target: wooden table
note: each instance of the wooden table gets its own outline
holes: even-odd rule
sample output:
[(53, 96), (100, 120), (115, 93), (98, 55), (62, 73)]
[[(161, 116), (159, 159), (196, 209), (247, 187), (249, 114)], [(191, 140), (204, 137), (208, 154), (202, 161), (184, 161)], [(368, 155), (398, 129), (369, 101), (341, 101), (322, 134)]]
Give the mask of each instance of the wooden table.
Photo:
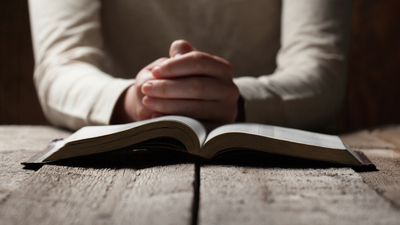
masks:
[(46, 126), (0, 126), (0, 224), (308, 224), (400, 224), (400, 126), (391, 126), (356, 132), (342, 135), (343, 140), (353, 148), (364, 152), (378, 167), (379, 171), (357, 172), (351, 168), (339, 167), (301, 160), (257, 154), (236, 156), (207, 165), (196, 163), (179, 153), (171, 153), (152, 151), (140, 151), (133, 153), (117, 153), (67, 162), (62, 165), (46, 165), (36, 170), (25, 170), (20, 163), (44, 148), (51, 139), (67, 137), (69, 132)]

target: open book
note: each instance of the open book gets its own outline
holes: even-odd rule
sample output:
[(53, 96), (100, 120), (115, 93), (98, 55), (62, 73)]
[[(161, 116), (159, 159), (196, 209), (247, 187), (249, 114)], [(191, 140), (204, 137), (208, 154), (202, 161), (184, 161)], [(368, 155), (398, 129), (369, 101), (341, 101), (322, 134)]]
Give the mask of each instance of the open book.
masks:
[(330, 162), (353, 166), (373, 165), (365, 156), (353, 151), (344, 144), (338, 136), (322, 134), (287, 128), (260, 124), (246, 123), (229, 124), (217, 128), (207, 134), (206, 130), (200, 122), (191, 118), (180, 116), (166, 116), (148, 120), (119, 125), (97, 126), (89, 126), (81, 128), (66, 139), (51, 142), (47, 149), (33, 157), (23, 164), (43, 163), (75, 157), (112, 151), (128, 147), (134, 149), (159, 148), (183, 151), (200, 158), (209, 159), (221, 154), (237, 150), (251, 150)]

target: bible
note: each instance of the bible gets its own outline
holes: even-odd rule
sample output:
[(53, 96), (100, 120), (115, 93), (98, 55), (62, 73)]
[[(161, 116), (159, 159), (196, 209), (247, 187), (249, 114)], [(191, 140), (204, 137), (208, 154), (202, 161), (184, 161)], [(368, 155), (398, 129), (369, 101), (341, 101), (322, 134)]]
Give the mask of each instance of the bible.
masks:
[(99, 126), (87, 126), (82, 128), (63, 140), (53, 140), (46, 149), (22, 164), (46, 163), (64, 159), (125, 149), (148, 149), (152, 148), (183, 151), (198, 158), (208, 160), (220, 155), (235, 151), (257, 151), (307, 159), (323, 161), (352, 166), (374, 166), (362, 153), (354, 151), (344, 144), (338, 136), (268, 125), (252, 123), (237, 123), (224, 125), (217, 128), (208, 133), (200, 122), (191, 118), (180, 116), (166, 116), (127, 124)]

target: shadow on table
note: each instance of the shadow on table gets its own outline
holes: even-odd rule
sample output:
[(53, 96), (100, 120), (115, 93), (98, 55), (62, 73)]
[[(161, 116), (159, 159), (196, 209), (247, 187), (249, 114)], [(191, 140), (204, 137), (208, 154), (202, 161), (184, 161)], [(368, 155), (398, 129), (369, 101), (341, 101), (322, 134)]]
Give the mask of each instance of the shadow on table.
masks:
[(194, 163), (194, 160), (190, 158), (184, 152), (176, 151), (153, 149), (149, 150), (143, 149), (136, 149), (134, 150), (128, 150), (109, 152), (61, 160), (56, 161), (43, 164), (40, 163), (36, 164), (31, 164), (25, 165), (25, 169), (31, 169), (35, 170), (39, 169), (46, 164), (64, 166), (94, 168), (113, 168), (117, 169), (126, 168), (141, 169), (160, 166), (189, 163)]
[[(265, 153), (254, 151), (239, 151), (232, 154), (221, 155), (223, 156), (218, 157), (204, 164), (211, 165), (235, 165), (243, 167), (271, 168), (289, 168), (304, 169), (311, 168), (315, 169), (332, 168), (336, 168), (351, 167), (342, 164), (313, 160), (287, 156), (269, 153)], [(376, 171), (376, 167), (362, 166), (364, 167), (352, 167), (356, 172)]]
[[(190, 163), (197, 163), (201, 165), (210, 165), (233, 166), (263, 168), (304, 168), (318, 168), (347, 167), (340, 164), (324, 162), (280, 155), (253, 151), (235, 151), (220, 155), (214, 159), (206, 161), (192, 156), (180, 151), (176, 151), (157, 149), (140, 149), (136, 150), (128, 150), (104, 153), (93, 155), (74, 158), (52, 162), (47, 164), (74, 167), (99, 168), (113, 168), (117, 169), (126, 168), (140, 169), (161, 166)], [(42, 164), (25, 165), (25, 169), (31, 169), (36, 170), (41, 168)], [(371, 171), (371, 168), (357, 168), (352, 168), (358, 172), (367, 171)]]

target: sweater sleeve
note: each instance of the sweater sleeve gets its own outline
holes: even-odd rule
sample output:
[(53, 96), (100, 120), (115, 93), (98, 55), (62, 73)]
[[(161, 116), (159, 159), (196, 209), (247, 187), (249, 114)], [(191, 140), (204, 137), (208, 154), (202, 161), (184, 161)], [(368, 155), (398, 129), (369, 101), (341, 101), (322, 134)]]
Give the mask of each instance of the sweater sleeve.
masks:
[(265, 123), (307, 129), (318, 129), (327, 126), (332, 120), (340, 108), (345, 93), (346, 83), (347, 52), (351, 9), (351, 1), (344, 0), (340, 1), (334, 0), (284, 0), (282, 4), (281, 33), (281, 46), (277, 56), (277, 68), (273, 74), (256, 77), (241, 77), (234, 80), (245, 102), (245, 116), (247, 122)]
[(99, 14), (100, 2), (95, 0), (72, 0), (64, 1), (42, 0), (29, 0), (30, 19), (35, 60), (34, 81), (42, 108), (49, 121), (55, 125), (69, 128), (74, 130), (86, 125), (109, 124), (114, 106), (122, 92), (129, 86), (133, 84), (134, 80), (129, 80), (114, 78), (100, 69), (105, 59), (105, 54), (102, 49), (102, 40)]

